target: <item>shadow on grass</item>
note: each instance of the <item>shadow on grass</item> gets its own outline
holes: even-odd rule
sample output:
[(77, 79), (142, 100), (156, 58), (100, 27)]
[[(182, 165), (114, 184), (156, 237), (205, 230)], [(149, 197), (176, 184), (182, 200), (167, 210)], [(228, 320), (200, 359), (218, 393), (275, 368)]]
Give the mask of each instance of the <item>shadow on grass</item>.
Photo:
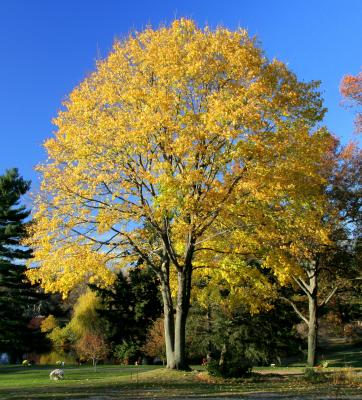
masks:
[(0, 398), (9, 400), (38, 399), (46, 400), (55, 399), (79, 399), (92, 398), (109, 399), (146, 398), (151, 397), (164, 398), (168, 398), (176, 396), (185, 396), (209, 393), (210, 394), (216, 394), (220, 393), (220, 385), (213, 385), (202, 383), (169, 383), (155, 384), (140, 382), (141, 383), (120, 382), (112, 384), (107, 383), (103, 384), (95, 384), (95, 382), (69, 382), (64, 381), (52, 382), (41, 387), (29, 388), (24, 389), (24, 387), (0, 389)]
[(60, 400), (64, 399), (79, 400), (87, 399), (100, 400), (120, 399), (124, 400), (147, 399), (180, 399), (191, 398), (195, 399), (206, 398), (214, 400), (224, 398), (267, 399), (307, 399), (324, 397), (337, 398), (344, 396), (349, 399), (355, 399), (356, 388), (331, 387), (329, 382), (314, 385), (307, 382), (301, 377), (285, 375), (281, 376), (270, 371), (266, 374), (253, 373), (250, 377), (242, 380), (225, 380), (215, 379), (211, 381), (204, 373), (199, 374), (196, 370), (190, 373), (175, 371), (170, 371), (152, 366), (133, 367), (107, 366), (100, 366), (96, 373), (91, 367), (65, 367), (65, 379), (61, 381), (49, 381), (48, 372), (55, 366), (10, 367), (0, 368), (0, 399), (9, 400)]
[[(362, 346), (359, 346), (346, 343), (340, 344), (331, 344), (327, 346), (321, 346), (318, 352), (318, 357), (320, 364), (324, 361), (328, 361), (331, 367), (343, 367), (362, 368)], [(306, 365), (306, 357), (295, 356), (293, 357), (289, 357), (283, 361), (283, 365), (290, 367), (297, 367), (304, 368)]]
[(46, 366), (30, 366), (26, 367), (19, 365), (13, 365), (9, 366), (0, 366), (0, 376), (4, 374), (20, 374), (25, 373), (23, 374), (32, 373), (34, 369), (35, 367), (36, 369), (37, 370), (48, 370), (52, 367)]
[(332, 367), (345, 367), (362, 368), (362, 347), (348, 344), (339, 344), (341, 345), (336, 345), (320, 350), (321, 360), (325, 359), (330, 361)]
[(117, 399), (129, 400), (142, 399), (183, 399), (188, 398), (198, 399), (202, 398), (215, 399), (230, 399), (234, 398), (257, 399), (303, 399), (330, 398), (339, 398), (346, 395), (349, 400), (360, 398), (355, 390), (348, 388), (314, 387), (310, 385), (307, 387), (299, 388), (268, 386), (261, 387), (249, 386), (243, 388), (243, 390), (238, 390), (234, 384), (232, 388), (222, 385), (204, 385), (201, 387), (198, 385), (166, 385), (158, 386), (140, 385), (132, 387), (125, 385), (116, 384), (118, 385), (109, 385), (99, 386), (95, 388), (91, 387), (83, 387), (65, 388), (60, 386), (56, 387), (37, 388), (36, 390), (30, 390), (16, 389), (9, 392), (0, 391), (0, 398), (6, 400), (48, 400), (52, 399), (55, 400), (70, 399), (74, 400), (89, 399), (106, 400)]
[(0, 388), (0, 398), (5, 400), (33, 400), (90, 399), (105, 400), (118, 399), (129, 400), (154, 398), (159, 399), (182, 399), (189, 398), (198, 399), (202, 398), (216, 399), (227, 398), (264, 399), (304, 399), (317, 398), (314, 396), (337, 396), (332, 398), (348, 395), (347, 399), (353, 399), (357, 392), (349, 388), (334, 388), (329, 385), (312, 385), (297, 379), (288, 379), (281, 381), (272, 381), (259, 376), (256, 380), (234, 381), (219, 381), (215, 382), (203, 381), (198, 381), (196, 377), (188, 375), (184, 381), (173, 381), (175, 375), (165, 376), (159, 376), (155, 374), (154, 378), (147, 376), (147, 381), (133, 382), (126, 378), (122, 381), (113, 382), (101, 382), (83, 379), (83, 382), (68, 380), (44, 383), (40, 386), (34, 387), (25, 387)]

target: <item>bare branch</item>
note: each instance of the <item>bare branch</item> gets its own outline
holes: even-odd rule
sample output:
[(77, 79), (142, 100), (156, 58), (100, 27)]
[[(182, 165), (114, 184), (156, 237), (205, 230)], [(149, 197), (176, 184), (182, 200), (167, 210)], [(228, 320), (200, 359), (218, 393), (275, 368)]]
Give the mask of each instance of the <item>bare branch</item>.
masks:
[(310, 297), (312, 293), (310, 289), (310, 286), (301, 278), (297, 278), (293, 277), (293, 279), (303, 291), (308, 297)]
[(338, 288), (338, 286), (336, 286), (322, 302), (319, 306), (320, 307), (322, 307), (326, 305), (330, 300), (336, 292)]
[(297, 307), (295, 303), (288, 299), (284, 297), (280, 297), (281, 299), (282, 300), (286, 302), (291, 305), (296, 313), (307, 325), (309, 324), (309, 320), (305, 317)]

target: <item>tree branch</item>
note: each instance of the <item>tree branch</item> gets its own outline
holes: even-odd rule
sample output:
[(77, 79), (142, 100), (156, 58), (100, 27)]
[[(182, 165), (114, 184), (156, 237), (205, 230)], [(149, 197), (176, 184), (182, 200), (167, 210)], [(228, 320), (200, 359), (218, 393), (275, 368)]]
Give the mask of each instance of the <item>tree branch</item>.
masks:
[(308, 325), (309, 324), (309, 320), (305, 317), (297, 307), (294, 302), (284, 297), (281, 297), (281, 300), (283, 300), (292, 306), (297, 315)]
[(305, 281), (301, 278), (297, 278), (293, 277), (293, 279), (303, 291), (309, 298), (312, 294), (309, 288), (309, 284), (308, 286)]
[(326, 305), (330, 300), (336, 292), (338, 288), (338, 286), (336, 286), (322, 302), (319, 306), (320, 307), (322, 307)]

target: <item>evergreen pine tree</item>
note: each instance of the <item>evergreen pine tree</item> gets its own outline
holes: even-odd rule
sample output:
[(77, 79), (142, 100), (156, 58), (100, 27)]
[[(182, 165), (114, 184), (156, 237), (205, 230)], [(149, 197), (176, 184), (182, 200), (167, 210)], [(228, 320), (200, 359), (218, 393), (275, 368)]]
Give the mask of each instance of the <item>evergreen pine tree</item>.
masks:
[(29, 311), (35, 302), (36, 294), (34, 289), (26, 279), (24, 261), (31, 257), (31, 250), (22, 246), (21, 241), (25, 234), (26, 221), (31, 212), (24, 206), (20, 204), (20, 198), (30, 189), (30, 182), (23, 179), (19, 174), (17, 168), (6, 170), (4, 175), (0, 176), (0, 322), (0, 351), (5, 351), (17, 358), (24, 352), (28, 350), (32, 338), (28, 326), (31, 315)]
[(148, 329), (151, 325), (162, 313), (162, 305), (160, 295), (159, 284), (156, 276), (150, 269), (139, 267), (130, 268), (125, 276), (122, 270), (118, 274), (113, 286), (109, 289), (100, 288), (95, 285), (89, 285), (92, 290), (95, 291), (101, 302), (102, 307), (98, 311), (100, 317), (104, 322), (104, 332), (108, 340), (115, 344), (119, 344), (123, 342), (132, 343), (138, 346), (142, 345), (146, 338)]

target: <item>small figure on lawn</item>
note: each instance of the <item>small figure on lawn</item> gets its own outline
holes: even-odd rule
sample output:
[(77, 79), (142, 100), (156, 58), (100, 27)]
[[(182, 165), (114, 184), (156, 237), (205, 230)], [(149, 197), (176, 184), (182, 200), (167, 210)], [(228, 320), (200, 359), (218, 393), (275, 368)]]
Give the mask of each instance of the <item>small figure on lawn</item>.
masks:
[(51, 380), (60, 380), (64, 379), (64, 370), (60, 369), (56, 369), (52, 371), (51, 371), (49, 375)]

